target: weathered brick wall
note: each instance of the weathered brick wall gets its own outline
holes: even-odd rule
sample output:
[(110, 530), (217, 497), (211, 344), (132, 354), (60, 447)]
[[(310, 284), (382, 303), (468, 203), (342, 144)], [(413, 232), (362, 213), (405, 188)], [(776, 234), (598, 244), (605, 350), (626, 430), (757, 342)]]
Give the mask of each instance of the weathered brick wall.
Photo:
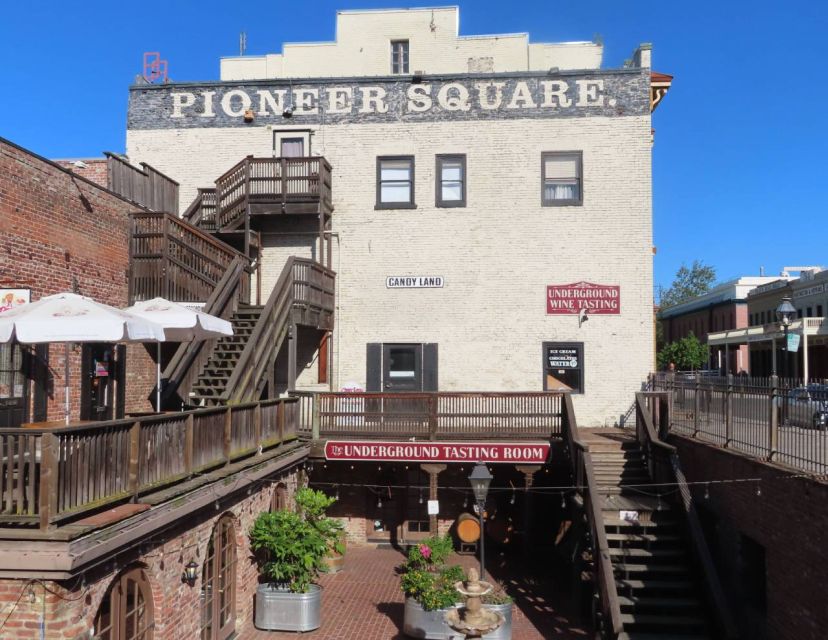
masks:
[[(106, 158), (90, 158), (92, 159), (72, 160), (54, 160), (57, 164), (103, 187), (108, 188), (108, 164)], [(86, 166), (79, 166), (80, 163)]]
[[(0, 139), (0, 279), (4, 286), (31, 288), (33, 300), (56, 293), (74, 291), (119, 308), (127, 305), (127, 295), (129, 212), (137, 210), (135, 205), (68, 171), (5, 140)], [(49, 398), (48, 416), (50, 420), (63, 418), (63, 345), (51, 345), (50, 364), (54, 375), (53, 390)], [(78, 418), (80, 409), (81, 352), (77, 347), (70, 356), (71, 417)], [(147, 410), (146, 389), (137, 384), (127, 387), (127, 411)], [(137, 354), (128, 364), (134, 377), (144, 378), (147, 359)], [(140, 353), (131, 348), (130, 353)]]
[[(754, 478), (760, 481), (708, 485), (709, 498), (704, 498), (705, 484), (693, 486), (693, 493), (703, 517), (707, 513), (711, 550), (718, 562), (720, 577), (745, 638), (783, 640), (822, 640), (828, 627), (828, 611), (825, 606), (828, 589), (828, 548), (825, 543), (825, 532), (828, 528), (828, 482), (798, 476), (795, 473), (681, 437), (675, 437), (670, 441), (678, 447), (681, 464), (689, 482)], [(765, 552), (767, 613), (765, 622), (758, 611), (745, 605), (745, 586), (740, 559), (743, 555), (742, 534), (763, 546)]]
[[(277, 481), (285, 483), (292, 498), (297, 486), (298, 474), (292, 471), (273, 478), (232, 503), (221, 505), (221, 511), (210, 509), (194, 515), (176, 529), (143, 541), (137, 552), (125, 552), (86, 574), (82, 580), (73, 580), (66, 584), (50, 582), (28, 584), (27, 580), (0, 580), (0, 608), (7, 607), (8, 620), (0, 632), (0, 637), (11, 640), (40, 638), (40, 625), (45, 613), (45, 637), (49, 640), (89, 638), (99, 606), (114, 578), (126, 568), (141, 565), (145, 567), (152, 591), (156, 640), (192, 640), (199, 637), (201, 609), (200, 595), (203, 564), (214, 528), (220, 517), (229, 514), (233, 517), (236, 548), (236, 631), (252, 626), (254, 594), (258, 584), (258, 571), (253, 561), (247, 533), (258, 514), (269, 509)], [(192, 560), (199, 564), (198, 578), (193, 587), (182, 581), (184, 566)], [(43, 601), (44, 588), (47, 589), (45, 607)]]

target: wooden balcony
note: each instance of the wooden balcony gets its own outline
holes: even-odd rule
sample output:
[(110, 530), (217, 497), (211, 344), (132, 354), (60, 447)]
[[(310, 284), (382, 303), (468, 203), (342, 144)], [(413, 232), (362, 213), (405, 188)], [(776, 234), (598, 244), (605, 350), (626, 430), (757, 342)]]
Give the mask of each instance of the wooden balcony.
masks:
[[(236, 257), (248, 262), (241, 254), (197, 227), (173, 215), (166, 213), (142, 213), (131, 213), (129, 298), (131, 303), (160, 296), (176, 302), (206, 302)], [(242, 301), (249, 301), (249, 279), (246, 279), (246, 290)]]
[(202, 484), (212, 471), (246, 459), (256, 462), (271, 449), (297, 438), (299, 403), (290, 398), (145, 417), (47, 429), (0, 429), (0, 528), (29, 525), (46, 529), (71, 521), (82, 529), (81, 516), (128, 501), (151, 504), (159, 502), (146, 496), (165, 490), (165, 497), (171, 497), (192, 488), (188, 483), (198, 476)]
[(342, 438), (357, 438), (439, 440), (508, 440), (561, 438), (564, 411), (563, 394), (547, 392), (528, 392), (506, 393), (484, 392), (392, 393), (314, 393), (292, 392), (302, 400), (300, 412), (300, 431), (307, 433), (315, 439)]
[(333, 211), (331, 182), (331, 167), (323, 157), (283, 158), (256, 158), (248, 156), (216, 180), (216, 229), (220, 231), (230, 231), (245, 225), (247, 215), (254, 217), (278, 214), (320, 215), (324, 225), (324, 218)]

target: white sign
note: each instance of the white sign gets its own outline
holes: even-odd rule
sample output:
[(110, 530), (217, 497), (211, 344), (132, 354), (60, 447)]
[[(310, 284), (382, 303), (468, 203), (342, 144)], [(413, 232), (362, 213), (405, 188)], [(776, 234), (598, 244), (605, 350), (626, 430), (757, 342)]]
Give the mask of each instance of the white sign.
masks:
[(820, 284), (821, 285), (816, 285), (797, 291), (793, 294), (794, 299), (797, 299), (814, 295), (819, 294), (824, 292), (824, 285)]
[(30, 302), (30, 289), (0, 289), (0, 312), (6, 311)]
[(620, 520), (627, 522), (638, 523), (640, 519), (639, 511), (629, 510), (621, 510), (619, 513)]
[(439, 501), (435, 500), (428, 500), (427, 511), (428, 515), (439, 515)]
[(789, 333), (788, 338), (787, 351), (792, 352), (797, 352), (799, 348), (801, 337), (799, 334), (793, 334)]
[(444, 278), (441, 276), (389, 276), (386, 280), (386, 288), (442, 288), (444, 285)]

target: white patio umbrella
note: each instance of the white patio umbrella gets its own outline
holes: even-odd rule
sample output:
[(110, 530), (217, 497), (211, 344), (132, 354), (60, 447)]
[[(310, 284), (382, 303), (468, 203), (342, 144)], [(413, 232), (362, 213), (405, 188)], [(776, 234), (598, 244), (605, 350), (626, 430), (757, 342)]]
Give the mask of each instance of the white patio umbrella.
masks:
[(16, 339), (19, 343), (30, 344), (63, 342), (65, 346), (64, 371), (64, 390), (65, 420), (69, 423), (69, 369), (68, 356), (70, 343), (105, 342), (109, 343), (126, 342), (163, 341), (165, 337), (163, 328), (156, 323), (74, 293), (62, 293), (44, 297), (33, 303), (20, 306), (0, 313), (0, 344)]
[[(234, 335), (231, 323), (223, 319), (158, 297), (153, 299), (137, 303), (124, 311), (151, 321), (163, 327), (166, 341), (173, 342), (185, 342), (210, 339)], [(156, 410), (161, 411), (161, 346), (160, 341), (157, 345), (157, 367)]]

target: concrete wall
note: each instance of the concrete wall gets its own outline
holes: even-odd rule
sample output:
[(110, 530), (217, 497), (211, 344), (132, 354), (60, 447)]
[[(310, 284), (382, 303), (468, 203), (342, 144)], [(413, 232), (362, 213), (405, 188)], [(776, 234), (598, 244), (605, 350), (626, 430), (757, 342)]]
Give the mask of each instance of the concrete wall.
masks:
[(226, 57), (221, 59), (221, 79), (226, 81), (273, 78), (299, 78), (365, 76), (382, 76), (391, 74), (391, 41), (408, 39), (410, 53), (409, 72), (439, 73), (496, 72), (544, 70), (556, 67), (562, 70), (600, 68), (603, 46), (593, 42), (576, 42), (552, 44), (530, 44), (526, 33), (473, 36), (459, 36), (459, 10), (456, 6), (440, 8), (368, 11), (342, 11), (337, 13), (336, 42), (284, 44), (282, 53), (257, 56)]

